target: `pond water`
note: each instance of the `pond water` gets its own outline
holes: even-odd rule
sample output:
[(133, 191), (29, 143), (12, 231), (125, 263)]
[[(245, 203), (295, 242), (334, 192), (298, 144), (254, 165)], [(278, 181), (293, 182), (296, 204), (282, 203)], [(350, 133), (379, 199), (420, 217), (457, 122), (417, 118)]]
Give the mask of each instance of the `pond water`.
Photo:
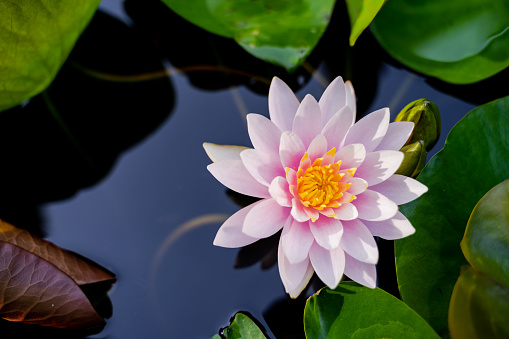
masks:
[[(0, 217), (18, 226), (33, 229), (58, 245), (84, 255), (114, 272), (118, 279), (109, 293), (113, 312), (103, 330), (90, 338), (211, 338), (239, 310), (248, 311), (262, 323), (269, 334), (284, 338), (283, 330), (272, 324), (275, 314), (297, 330), (301, 325), (302, 301), (291, 302), (285, 294), (276, 265), (264, 270), (257, 264), (241, 269), (233, 268), (239, 250), (214, 247), (212, 241), (222, 221), (240, 208), (205, 168), (210, 162), (202, 147), (203, 142), (250, 146), (245, 119), (248, 111), (268, 115), (267, 95), (270, 78), (275, 74), (291, 84), (301, 99), (307, 92), (318, 98), (328, 83), (338, 75), (352, 80), (358, 98), (359, 116), (383, 107), (390, 107), (392, 119), (410, 101), (424, 97), (436, 102), (442, 114), (442, 136), (429, 157), (443, 147), (446, 136), (454, 124), (479, 103), (498, 97), (496, 88), (485, 97), (468, 94), (479, 91), (477, 86), (448, 86), (408, 71), (381, 51), (368, 32), (363, 35), (354, 49), (346, 47), (348, 24), (343, 6), (338, 4), (331, 26), (305, 68), (298, 69), (295, 75), (286, 75), (283, 70), (255, 61), (232, 43), (211, 36), (178, 19), (157, 1), (112, 1), (105, 1), (57, 79), (45, 96), (34, 99), (22, 109), (14, 109), (4, 114), (3, 127), (14, 131), (1, 150), (10, 175), (5, 182), (8, 194)], [(256, 76), (232, 75), (235, 70)], [(18, 123), (14, 115), (24, 116)], [(57, 111), (61, 120), (53, 119)]]

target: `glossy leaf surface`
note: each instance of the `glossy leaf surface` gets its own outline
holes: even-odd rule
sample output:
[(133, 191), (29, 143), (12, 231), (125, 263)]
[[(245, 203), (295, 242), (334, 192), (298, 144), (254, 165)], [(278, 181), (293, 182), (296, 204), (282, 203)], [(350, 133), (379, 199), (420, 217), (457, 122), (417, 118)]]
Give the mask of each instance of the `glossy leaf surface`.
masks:
[(383, 8), (377, 16), (371, 27), (378, 41), (391, 55), (407, 66), (425, 74), (430, 75), (451, 83), (464, 84), (476, 82), (489, 77), (509, 66), (509, 3), (504, 0), (453, 0), (445, 2), (438, 0), (424, 1), (402, 0), (391, 0)]
[(209, 31), (227, 37), (232, 38), (249, 53), (261, 59), (284, 67), (290, 71), (300, 65), (315, 46), (324, 32), (329, 22), (335, 1), (331, 0), (301, 0), (297, 1), (279, 0), (261, 0), (255, 1), (237, 0), (233, 1), (221, 0), (195, 0), (191, 1), (173, 0), (164, 0), (165, 4), (184, 18)]
[(304, 313), (304, 320), (306, 337), (315, 339), (338, 338), (427, 338), (438, 338), (437, 335), (425, 321), (403, 302), (379, 288), (371, 289), (352, 282), (341, 283), (334, 291), (324, 287), (309, 299), (306, 305)]
[(486, 275), (470, 267), (463, 271), (456, 284), (452, 295), (449, 313), (449, 325), (452, 339), (476, 339), (489, 338), (500, 339), (509, 337), (509, 323), (506, 318), (509, 313), (509, 290), (496, 282)]
[(396, 241), (396, 260), (398, 280), (402, 299), (426, 320), (440, 334), (446, 335), (448, 331), (447, 320), (448, 308), (453, 288), (462, 267), (467, 263), (459, 246), (472, 210), (485, 193), (500, 182), (509, 178), (509, 157), (507, 157), (507, 146), (509, 142), (509, 96), (476, 108), (470, 112), (453, 128), (448, 136), (445, 147), (425, 167), (418, 179), (428, 187), (428, 192), (418, 199), (401, 207), (401, 212), (406, 215), (416, 229), (416, 233), (410, 237)]
[(369, 25), (375, 17), (385, 2), (387, 0), (346, 0), (350, 22), (351, 27), (351, 31), (349, 40), (350, 46), (353, 46), (358, 38), (361, 34)]
[[(267, 337), (256, 323), (247, 315), (243, 313), (237, 312), (231, 321), (230, 325), (222, 330), (222, 336), (227, 339), (242, 339), (246, 338), (253, 339), (267, 339)], [(216, 335), (211, 339), (216, 339), (220, 335)]]
[(104, 321), (95, 310), (79, 285), (116, 280), (114, 275), (98, 265), (37, 237), (26, 231), (18, 229), (8, 223), (0, 222), (0, 276), (0, 317), (10, 321), (62, 328), (84, 328), (104, 323)]
[(96, 0), (68, 0), (60, 1), (38, 0), (29, 0), (25, 1), (0, 1), (0, 50), (2, 54), (0, 61), (1, 76), (0, 81), (0, 111), (14, 106), (21, 103), (39, 93), (49, 85), (66, 59), (79, 36), (92, 17), (100, 1)]

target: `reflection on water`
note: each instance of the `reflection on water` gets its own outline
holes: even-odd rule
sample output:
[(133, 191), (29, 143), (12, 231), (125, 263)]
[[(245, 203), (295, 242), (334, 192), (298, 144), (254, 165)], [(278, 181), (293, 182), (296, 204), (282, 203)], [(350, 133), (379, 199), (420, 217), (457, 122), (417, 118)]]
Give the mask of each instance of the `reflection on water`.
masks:
[[(303, 307), (302, 300), (290, 301), (285, 295), (276, 266), (254, 246), (240, 251), (214, 247), (212, 241), (223, 219), (240, 208), (205, 168), (209, 161), (202, 147), (202, 142), (250, 146), (242, 111), (269, 115), (266, 95), (271, 76), (278, 75), (303, 97), (307, 92), (318, 96), (324, 89), (323, 79), (328, 81), (339, 75), (352, 80), (358, 99), (359, 116), (389, 105), (393, 119), (408, 102), (425, 96), (435, 102), (442, 113), (442, 136), (431, 154), (441, 148), (451, 127), (474, 106), (447, 94), (462, 95), (463, 91), (475, 91), (475, 86), (452, 86), (424, 79), (403, 69), (383, 53), (368, 32), (362, 35), (354, 49), (347, 47), (348, 23), (343, 3), (339, 3), (328, 31), (306, 65), (289, 76), (284, 70), (254, 59), (231, 41), (208, 34), (179, 19), (158, 1), (126, 0), (126, 11), (117, 15), (130, 20), (130, 27), (99, 11), (51, 88), (22, 109), (16, 108), (1, 114), (0, 121), (4, 127), (0, 147), (4, 174), (0, 179), (4, 192), (0, 206), (0, 217), (20, 226), (34, 228), (48, 235), (49, 240), (93, 259), (117, 274), (118, 282), (110, 293), (114, 314), (97, 338), (209, 338), (239, 310), (249, 311), (274, 335), (282, 338), (289, 324), (297, 324)], [(389, 248), (380, 259), (390, 272), (393, 258)], [(213, 215), (206, 227), (196, 227), (196, 218)], [(120, 9), (120, 0), (103, 2), (102, 7)], [(379, 281), (387, 286), (394, 285), (394, 277), (386, 274)], [(501, 91), (492, 84), (494, 91), (484, 90), (488, 96)], [(188, 232), (181, 232), (178, 225), (187, 225)], [(280, 314), (288, 315), (288, 319), (277, 321)], [(264, 271), (254, 264), (260, 258)], [(131, 81), (132, 76), (148, 75)]]

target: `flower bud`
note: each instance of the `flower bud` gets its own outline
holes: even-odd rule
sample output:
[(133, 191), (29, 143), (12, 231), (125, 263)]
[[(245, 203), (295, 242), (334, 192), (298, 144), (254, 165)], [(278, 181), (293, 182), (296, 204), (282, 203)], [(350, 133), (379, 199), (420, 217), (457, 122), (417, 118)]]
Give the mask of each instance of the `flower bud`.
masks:
[(418, 176), (424, 167), (426, 163), (426, 157), (427, 153), (424, 146), (424, 142), (422, 140), (403, 147), (400, 151), (404, 153), (404, 158), (400, 166), (395, 174), (403, 175), (414, 178)]
[(415, 125), (413, 132), (406, 144), (406, 146), (422, 140), (427, 151), (431, 150), (436, 143), (439, 137), (441, 128), (441, 121), (438, 107), (432, 102), (432, 101), (423, 98), (414, 101), (410, 103), (399, 113), (395, 119), (395, 121), (412, 121)]

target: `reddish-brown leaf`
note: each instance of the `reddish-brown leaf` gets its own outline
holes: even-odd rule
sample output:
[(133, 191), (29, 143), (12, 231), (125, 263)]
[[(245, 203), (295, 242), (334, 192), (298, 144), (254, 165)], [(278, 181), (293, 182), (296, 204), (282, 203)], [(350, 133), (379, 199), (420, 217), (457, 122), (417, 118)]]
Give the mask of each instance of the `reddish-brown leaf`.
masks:
[(115, 276), (110, 272), (92, 261), (88, 261), (67, 250), (62, 249), (54, 244), (38, 237), (25, 230), (20, 229), (10, 224), (0, 220), (0, 242), (8, 243), (19, 247), (31, 253), (52, 264), (75, 281), (79, 285), (94, 283), (102, 281), (115, 281)]

